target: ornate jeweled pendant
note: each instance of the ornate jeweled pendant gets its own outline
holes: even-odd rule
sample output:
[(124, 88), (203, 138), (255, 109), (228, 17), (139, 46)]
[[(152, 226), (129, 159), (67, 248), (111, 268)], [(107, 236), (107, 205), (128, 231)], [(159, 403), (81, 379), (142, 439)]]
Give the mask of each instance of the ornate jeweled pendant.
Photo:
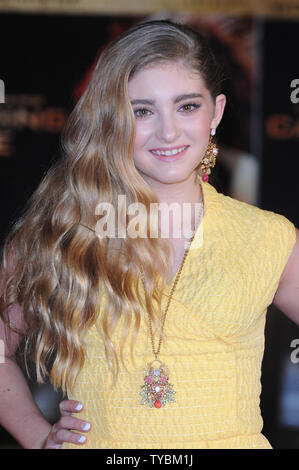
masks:
[[(141, 387), (141, 392), (140, 392), (142, 399), (141, 404), (147, 405), (151, 408), (160, 408), (165, 406), (166, 402), (175, 402), (174, 396), (175, 392), (173, 389), (173, 385), (169, 383), (168, 378), (168, 370), (166, 366), (158, 360), (156, 359), (150, 363), (149, 363), (144, 371), (144, 383)], [(154, 363), (158, 363), (158, 365), (154, 366)]]

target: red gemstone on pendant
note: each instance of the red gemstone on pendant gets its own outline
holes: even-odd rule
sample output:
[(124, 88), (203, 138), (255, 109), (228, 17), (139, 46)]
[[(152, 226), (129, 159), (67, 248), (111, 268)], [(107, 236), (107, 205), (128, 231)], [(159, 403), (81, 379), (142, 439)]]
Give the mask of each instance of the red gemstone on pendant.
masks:
[(202, 179), (204, 182), (208, 182), (209, 178), (209, 177), (206, 173), (202, 175)]
[(154, 404), (154, 405), (156, 408), (160, 408), (162, 405), (160, 401), (158, 400), (156, 400)]

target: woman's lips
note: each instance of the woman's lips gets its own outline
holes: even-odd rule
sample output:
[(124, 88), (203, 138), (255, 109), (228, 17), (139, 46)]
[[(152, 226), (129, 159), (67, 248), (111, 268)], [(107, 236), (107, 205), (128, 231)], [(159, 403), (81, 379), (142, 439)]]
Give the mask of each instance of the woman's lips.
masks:
[[(156, 158), (162, 161), (169, 162), (174, 161), (179, 159), (185, 154), (189, 147), (188, 144), (187, 146), (175, 147), (168, 149), (163, 148), (150, 150), (150, 153)], [(181, 149), (183, 150), (177, 152), (177, 153), (170, 155), (166, 155), (165, 153), (169, 151), (171, 152), (174, 150), (178, 150)], [(161, 154), (159, 154), (155, 152), (159, 152)]]

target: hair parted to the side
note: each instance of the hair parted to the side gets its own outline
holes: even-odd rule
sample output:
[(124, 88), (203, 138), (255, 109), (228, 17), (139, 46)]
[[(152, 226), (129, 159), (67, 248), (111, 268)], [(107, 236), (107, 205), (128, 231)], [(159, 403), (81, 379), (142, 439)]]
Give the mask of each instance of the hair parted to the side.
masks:
[[(156, 196), (137, 171), (133, 159), (135, 120), (128, 94), (128, 81), (139, 71), (153, 63), (182, 60), (188, 66), (200, 73), (214, 100), (220, 92), (221, 78), (217, 62), (205, 39), (188, 27), (167, 21), (151, 21), (133, 27), (107, 46), (100, 56), (88, 86), (70, 115), (62, 134), (63, 157), (48, 171), (28, 203), (22, 215), (14, 224), (3, 245), (2, 267), (7, 279), (0, 303), (1, 318), (9, 324), (9, 308), (18, 302), (22, 307), (24, 319), (27, 326), (26, 338), (27, 352), (32, 353), (36, 366), (37, 380), (42, 383), (48, 375), (48, 359), (55, 352), (50, 374), (52, 385), (71, 390), (84, 361), (82, 342), (85, 333), (99, 318), (108, 366), (115, 378), (119, 369), (119, 360), (133, 320), (134, 329), (131, 350), (139, 330), (142, 312), (145, 308), (158, 328), (161, 320), (160, 304), (164, 282), (168, 276), (169, 245), (167, 239), (149, 237), (150, 229), (148, 221), (148, 238), (98, 238), (93, 230), (98, 220), (94, 210), (101, 201), (112, 203), (116, 209), (118, 194), (126, 195), (127, 203), (141, 202), (149, 209), (151, 203), (158, 203)], [(113, 333), (121, 317), (124, 321), (121, 345), (114, 344)], [(143, 306), (143, 292), (139, 292), (140, 265), (145, 273), (146, 294)], [(105, 311), (101, 311), (103, 294), (106, 298)]]

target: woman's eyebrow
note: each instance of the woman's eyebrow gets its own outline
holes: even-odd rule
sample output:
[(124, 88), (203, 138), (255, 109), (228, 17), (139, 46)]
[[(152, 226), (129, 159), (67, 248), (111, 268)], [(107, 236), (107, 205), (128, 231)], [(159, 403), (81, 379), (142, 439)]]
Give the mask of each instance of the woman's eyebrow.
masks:
[[(174, 104), (175, 103), (178, 103), (184, 100), (189, 99), (199, 98), (203, 98), (203, 95), (199, 93), (191, 93), (189, 94), (185, 94), (179, 95), (173, 99)], [(131, 105), (154, 105), (155, 103), (155, 101), (154, 100), (144, 99), (136, 99), (131, 101)]]
[(183, 94), (178, 96), (174, 99), (174, 103), (177, 103), (184, 100), (189, 99), (199, 98), (203, 98), (203, 95), (200, 93), (192, 93), (188, 94)]
[(146, 99), (134, 99), (136, 100), (131, 100), (131, 105), (144, 105), (142, 104), (149, 105), (154, 105), (155, 103), (155, 101)]

